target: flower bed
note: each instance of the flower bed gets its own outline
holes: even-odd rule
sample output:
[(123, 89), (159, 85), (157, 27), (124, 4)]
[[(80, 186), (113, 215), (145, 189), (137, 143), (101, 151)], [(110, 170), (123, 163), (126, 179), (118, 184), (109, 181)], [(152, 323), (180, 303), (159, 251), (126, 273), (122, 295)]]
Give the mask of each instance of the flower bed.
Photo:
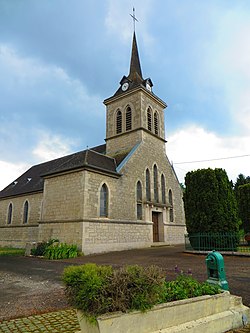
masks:
[(82, 332), (87, 333), (121, 333), (134, 332), (138, 333), (163, 332), (172, 332), (171, 327), (176, 326), (182, 333), (182, 324), (184, 333), (187, 327), (199, 327), (206, 316), (205, 322), (217, 321), (219, 317), (218, 323), (227, 323), (226, 330), (210, 330), (214, 333), (225, 331), (234, 327), (240, 327), (239, 317), (242, 325), (242, 314), (250, 310), (243, 306), (240, 299), (227, 293), (221, 293), (219, 287), (205, 283), (200, 283), (191, 277), (184, 275), (179, 275), (175, 281), (166, 282), (162, 269), (155, 266), (148, 267), (130, 266), (116, 270), (109, 266), (98, 266), (94, 264), (88, 264), (81, 266), (72, 266), (65, 269), (63, 277), (69, 302), (77, 310)]

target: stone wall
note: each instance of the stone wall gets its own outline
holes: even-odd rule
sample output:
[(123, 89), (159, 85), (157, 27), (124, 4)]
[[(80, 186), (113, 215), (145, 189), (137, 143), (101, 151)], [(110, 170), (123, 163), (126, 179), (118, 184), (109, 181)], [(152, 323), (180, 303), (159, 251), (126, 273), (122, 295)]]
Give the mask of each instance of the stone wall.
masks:
[(182, 225), (170, 224), (164, 226), (165, 232), (165, 240), (166, 244), (171, 245), (179, 244), (183, 244), (185, 241), (184, 235), (186, 234), (186, 227)]
[(84, 254), (104, 252), (130, 249), (147, 247), (151, 245), (152, 233), (152, 223), (142, 223), (130, 221), (131, 222), (123, 221), (119, 221), (111, 220), (107, 221), (103, 220), (103, 221), (87, 221), (83, 223), (83, 238), (82, 249)]
[(57, 221), (53, 221), (55, 222), (42, 222), (39, 226), (39, 232), (38, 241), (47, 241), (50, 239), (59, 239), (60, 242), (71, 244), (76, 244), (80, 250), (82, 246), (82, 226), (83, 222), (81, 221), (67, 221), (63, 222)]
[(7, 224), (8, 212), (8, 207), (11, 202), (13, 206), (12, 213), (12, 219), (11, 226), (18, 225), (22, 225), (23, 221), (24, 205), (27, 200), (29, 205), (28, 216), (28, 224), (38, 224), (40, 218), (42, 206), (42, 201), (43, 193), (36, 193), (34, 194), (25, 194), (21, 196), (12, 197), (0, 200), (0, 226), (3, 226)]
[(0, 247), (6, 246), (13, 247), (21, 248), (25, 248), (26, 243), (31, 242), (37, 242), (38, 238), (38, 229), (39, 229), (38, 225), (22, 225), (18, 226), (0, 226)]
[(84, 175), (85, 175), (83, 171), (74, 171), (76, 172), (67, 173), (46, 178), (44, 188), (44, 194), (43, 211), (41, 221), (56, 221), (75, 220), (82, 219), (83, 215), (84, 190), (85, 182)]
[[(158, 115), (158, 137), (164, 140), (165, 138), (164, 109), (165, 105), (156, 98), (150, 93), (143, 91), (145, 90), (138, 89), (123, 95), (118, 98), (114, 98), (110, 101), (108, 103), (106, 107), (106, 139), (107, 149), (106, 147), (107, 154), (114, 154), (118, 151), (126, 149), (130, 149), (141, 140), (141, 131), (133, 132), (134, 130), (143, 128), (144, 130), (148, 130), (147, 117), (147, 109), (150, 108), (152, 112), (152, 120), (154, 112), (156, 111)], [(132, 111), (132, 131), (126, 131), (126, 110), (129, 105)], [(116, 114), (119, 109), (122, 113), (122, 134), (116, 134)], [(154, 126), (152, 121), (152, 133), (154, 133)]]
[[(40, 219), (42, 202), (42, 193), (38, 193), (34, 194), (28, 194), (21, 196), (13, 197), (0, 200), (0, 246), (25, 247), (26, 242), (32, 242), (37, 241), (38, 237), (38, 224)], [(28, 204), (28, 220), (27, 224), (23, 224), (24, 205), (27, 200)], [(8, 207), (11, 202), (13, 207), (12, 214), (12, 219), (11, 224), (7, 224), (8, 212)]]

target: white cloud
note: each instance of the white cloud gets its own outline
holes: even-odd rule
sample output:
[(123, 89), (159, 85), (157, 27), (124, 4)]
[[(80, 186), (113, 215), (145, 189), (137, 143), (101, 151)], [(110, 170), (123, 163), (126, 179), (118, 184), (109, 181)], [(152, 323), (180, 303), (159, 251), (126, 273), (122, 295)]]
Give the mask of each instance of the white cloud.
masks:
[(73, 143), (73, 141), (71, 141), (65, 138), (55, 135), (51, 135), (47, 133), (41, 133), (41, 137), (39, 142), (32, 152), (36, 159), (36, 160), (41, 161), (45, 161), (52, 160), (65, 155), (69, 154), (71, 151), (71, 147)]
[[(250, 155), (250, 136), (221, 137), (212, 132), (208, 132), (202, 128), (194, 125), (191, 125), (172, 134), (169, 138), (167, 146), (167, 154), (174, 167), (180, 182), (184, 182), (184, 179), (186, 172), (203, 168), (221, 168), (225, 169), (228, 175), (229, 179), (235, 181), (238, 175), (242, 173), (249, 177), (250, 173), (250, 156), (238, 158), (227, 158), (245, 155)], [(183, 162), (193, 162), (194, 163), (180, 163)], [(218, 159), (220, 160), (209, 161), (214, 159)]]
[(149, 29), (148, 19), (150, 15), (150, 11), (154, 4), (152, 0), (143, 0), (143, 7), (141, 4), (141, 0), (117, 1), (109, 0), (108, 5), (108, 12), (105, 20), (105, 24), (109, 32), (116, 34), (120, 39), (121, 37), (125, 41), (131, 40), (131, 36), (133, 29), (133, 23), (132, 18), (129, 14), (133, 15), (133, 6), (136, 10), (135, 15), (138, 19), (138, 23), (136, 23), (136, 30), (139, 30), (143, 32), (145, 42), (151, 42), (152, 38), (146, 33), (148, 27)]
[(0, 171), (1, 175), (0, 180), (0, 191), (12, 182), (17, 178), (25, 171), (30, 167), (28, 164), (21, 163), (19, 164), (9, 163), (4, 161), (0, 161)]
[(217, 19), (214, 37), (206, 46), (203, 50), (203, 57), (200, 68), (200, 82), (204, 87), (210, 86), (217, 88), (222, 94), (219, 98), (224, 101), (229, 115), (232, 119), (236, 130), (247, 135), (250, 130), (250, 57), (250, 41), (249, 37), (250, 33), (250, 13), (240, 6), (229, 10), (225, 10), (221, 16)]

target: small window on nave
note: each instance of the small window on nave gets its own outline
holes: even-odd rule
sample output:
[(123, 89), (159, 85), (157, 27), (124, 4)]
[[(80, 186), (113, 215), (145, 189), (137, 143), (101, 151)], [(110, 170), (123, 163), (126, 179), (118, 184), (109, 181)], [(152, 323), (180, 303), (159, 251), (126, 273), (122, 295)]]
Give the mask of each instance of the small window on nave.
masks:
[(166, 204), (166, 199), (165, 184), (165, 177), (162, 173), (161, 178), (161, 185), (162, 199), (162, 203), (165, 204)]
[(26, 200), (24, 205), (23, 216), (23, 224), (27, 224), (28, 222), (28, 221), (29, 205), (27, 200)]
[(108, 192), (108, 188), (106, 184), (103, 184), (101, 188), (100, 195), (100, 216), (103, 217), (107, 217), (108, 215), (108, 201), (109, 197)]
[(116, 114), (116, 134), (118, 134), (122, 132), (122, 114), (120, 110), (118, 110)]
[(150, 178), (150, 174), (149, 169), (146, 169), (146, 199), (147, 201), (151, 201), (151, 193)]
[(156, 165), (154, 165), (154, 170), (153, 168), (154, 176), (154, 198), (155, 202), (159, 202), (158, 189), (158, 170)]
[(136, 187), (137, 194), (136, 192), (137, 206), (137, 220), (142, 220), (142, 186), (140, 181), (137, 182), (137, 189)]
[(132, 129), (132, 111), (130, 107), (127, 107), (126, 112), (126, 131), (128, 131)]
[(170, 188), (169, 193), (169, 202), (170, 206), (169, 213), (169, 218), (170, 222), (173, 222), (174, 221), (173, 208), (173, 198), (172, 191)]
[(11, 204), (10, 202), (8, 209), (7, 224), (11, 224), (12, 222), (13, 208), (12, 202)]

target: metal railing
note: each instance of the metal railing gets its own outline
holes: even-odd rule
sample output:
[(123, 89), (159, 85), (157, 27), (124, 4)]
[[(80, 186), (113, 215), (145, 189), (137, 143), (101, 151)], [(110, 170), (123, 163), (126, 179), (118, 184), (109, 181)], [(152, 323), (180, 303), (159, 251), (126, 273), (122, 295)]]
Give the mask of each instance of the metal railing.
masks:
[(195, 233), (193, 234), (189, 234), (185, 235), (185, 250), (208, 251), (216, 250), (217, 251), (243, 252), (250, 252), (250, 244), (245, 239), (240, 237), (238, 233)]

